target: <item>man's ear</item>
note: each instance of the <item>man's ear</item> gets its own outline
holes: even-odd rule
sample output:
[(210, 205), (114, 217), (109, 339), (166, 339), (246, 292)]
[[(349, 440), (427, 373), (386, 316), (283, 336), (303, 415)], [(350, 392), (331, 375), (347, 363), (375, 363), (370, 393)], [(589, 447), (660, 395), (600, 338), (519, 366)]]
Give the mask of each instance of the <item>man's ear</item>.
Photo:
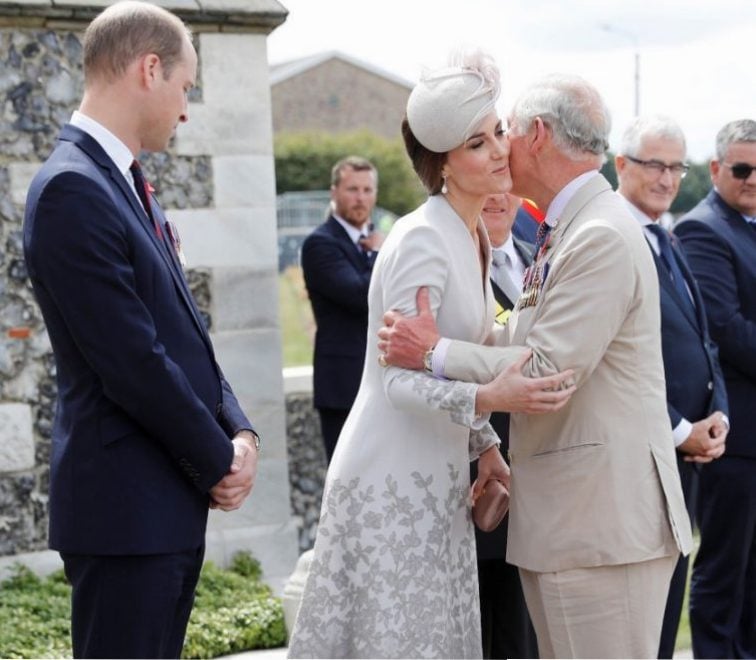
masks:
[(627, 162), (624, 156), (617, 154), (614, 159), (615, 169), (618, 174), (622, 172), (626, 166)]
[(543, 150), (550, 141), (551, 139), (551, 131), (546, 125), (540, 117), (535, 117), (526, 137), (531, 151), (535, 152)]
[(142, 80), (146, 87), (151, 88), (163, 75), (162, 68), (162, 64), (159, 56), (153, 53), (148, 53), (141, 58), (139, 66)]
[(718, 177), (720, 169), (720, 163), (718, 159), (711, 159), (709, 166), (710, 178), (714, 181)]

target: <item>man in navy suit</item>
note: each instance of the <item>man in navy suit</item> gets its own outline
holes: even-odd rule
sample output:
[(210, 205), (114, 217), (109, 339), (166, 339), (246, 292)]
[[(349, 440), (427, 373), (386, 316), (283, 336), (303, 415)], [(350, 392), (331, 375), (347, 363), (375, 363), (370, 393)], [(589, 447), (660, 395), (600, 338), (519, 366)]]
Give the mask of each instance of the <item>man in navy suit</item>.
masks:
[(24, 229), (24, 248), (31, 281), (45, 321), (56, 361), (58, 398), (52, 441), (50, 485), (50, 546), (60, 552), (72, 590), (72, 638), (75, 657), (179, 657), (202, 562), (208, 507), (235, 510), (249, 493), (255, 479), (259, 441), (215, 361), (213, 347), (181, 271), (178, 238), (144, 181), (135, 159), (140, 152), (164, 150), (178, 123), (188, 121), (187, 93), (195, 82), (197, 59), (188, 30), (176, 16), (147, 2), (123, 2), (112, 5), (92, 21), (84, 35), (84, 95), (79, 109), (61, 132), (57, 146), (33, 180), (28, 193)]
[(368, 308), (367, 296), (374, 262), (382, 240), (380, 233), (370, 231), (370, 218), (377, 199), (378, 174), (374, 166), (363, 158), (351, 156), (338, 161), (332, 168), (330, 214), (327, 220), (310, 234), (303, 243), (301, 259), (304, 277), (317, 327), (315, 339), (313, 384), (314, 406), (318, 409), (327, 460), (331, 460), (339, 434), (357, 394), (363, 369), (367, 338)]
[[(495, 529), (487, 533), (475, 528), (479, 585), (483, 658), (538, 658), (537, 642), (525, 601), (517, 567), (506, 562), (508, 517)], [(492, 248), (491, 284), (496, 302), (496, 322), (504, 326), (521, 293), (524, 273), (532, 261), (533, 245), (515, 237), (512, 230), (521, 209), (520, 198), (508, 193), (492, 195), (486, 200), (482, 214)], [(501, 440), (500, 449), (506, 458), (509, 448), (509, 427), (510, 417), (508, 413), (492, 413), (490, 421)], [(477, 477), (477, 461), (471, 464), (471, 484)]]
[[(669, 416), (677, 449), (677, 461), (687, 507), (692, 519), (697, 483), (697, 466), (712, 461), (724, 453), (727, 430), (727, 399), (716, 348), (709, 335), (703, 300), (680, 248), (660, 224), (661, 216), (668, 211), (678, 192), (681, 180), (687, 171), (685, 138), (679, 126), (671, 118), (660, 116), (636, 117), (624, 132), (620, 150), (615, 160), (619, 183), (618, 191), (625, 200), (631, 213), (643, 227), (656, 267), (659, 280), (662, 330), (662, 346)], [(672, 578), (665, 611), (659, 650), (659, 658), (672, 658), (682, 608), (687, 577), (688, 557), (681, 555)]]
[(716, 136), (716, 157), (710, 162), (710, 174), (714, 188), (674, 229), (682, 244), (703, 296), (712, 337), (717, 342), (728, 395), (731, 426), (726, 451), (721, 459), (701, 471), (697, 520), (702, 537), (691, 578), (690, 617), (694, 657), (703, 658), (756, 658), (756, 430), (754, 412), (756, 391), (756, 120), (743, 119), (727, 123)]

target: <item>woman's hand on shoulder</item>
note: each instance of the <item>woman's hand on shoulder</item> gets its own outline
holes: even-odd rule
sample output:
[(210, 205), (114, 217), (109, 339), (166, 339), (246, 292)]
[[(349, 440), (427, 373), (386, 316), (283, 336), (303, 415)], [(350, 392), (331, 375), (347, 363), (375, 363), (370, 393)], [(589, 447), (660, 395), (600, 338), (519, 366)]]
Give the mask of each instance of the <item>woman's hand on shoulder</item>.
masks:
[(533, 352), (529, 350), (523, 354), (522, 358), (497, 375), (492, 381), (479, 387), (476, 398), (476, 413), (481, 414), (498, 411), (536, 414), (554, 412), (559, 410), (565, 406), (575, 391), (574, 372), (570, 369), (551, 376), (533, 378), (525, 376), (522, 371)]

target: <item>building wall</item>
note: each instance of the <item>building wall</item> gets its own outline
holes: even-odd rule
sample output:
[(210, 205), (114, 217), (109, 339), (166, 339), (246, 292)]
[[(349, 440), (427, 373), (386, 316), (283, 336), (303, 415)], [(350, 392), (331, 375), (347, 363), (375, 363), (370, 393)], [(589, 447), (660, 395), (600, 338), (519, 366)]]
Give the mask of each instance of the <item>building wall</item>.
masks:
[[(179, 227), (189, 264), (188, 277), (208, 323), (221, 367), (262, 437), (264, 443), (255, 490), (241, 510), (231, 513), (211, 512), (207, 556), (223, 565), (237, 549), (250, 549), (261, 561), (268, 578), (286, 578), (297, 559), (296, 527), (290, 518), (280, 340), (277, 313), (277, 262), (275, 192), (266, 36), (270, 29), (270, 11), (264, 16), (265, 24), (256, 24), (252, 9), (263, 4), (258, 0), (234, 5), (236, 22), (245, 7), (252, 12), (229, 32), (220, 31), (228, 22), (222, 13), (203, 11), (194, 26), (190, 9), (181, 16), (195, 29), (200, 62), (201, 91), (189, 106), (190, 122), (181, 128), (167, 153), (145, 157), (145, 170), (169, 216)], [(53, 553), (46, 553), (48, 463), (55, 396), (55, 368), (47, 336), (27, 278), (22, 254), (21, 227), (26, 189), (33, 174), (50, 151), (59, 130), (76, 106), (82, 93), (81, 38), (83, 27), (108, 2), (79, 3), (68, 13), (43, 0), (36, 0), (28, 16), (14, 2), (0, 2), (0, 92), (5, 101), (0, 111), (0, 441), (0, 570), (21, 555), (33, 566), (56, 561)], [(276, 2), (279, 24), (286, 13)]]
[(401, 136), (400, 128), (410, 90), (406, 87), (343, 60), (334, 58), (299, 74), (277, 83), (272, 89), (273, 125), (275, 133), (309, 131), (344, 132), (365, 129), (390, 139), (395, 139)]

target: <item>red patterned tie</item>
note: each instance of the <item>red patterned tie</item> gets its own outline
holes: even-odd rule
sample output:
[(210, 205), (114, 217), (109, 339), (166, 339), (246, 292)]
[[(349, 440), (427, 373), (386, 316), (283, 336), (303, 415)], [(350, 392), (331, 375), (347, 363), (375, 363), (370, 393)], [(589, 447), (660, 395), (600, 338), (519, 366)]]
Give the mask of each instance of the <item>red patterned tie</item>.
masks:
[(152, 221), (157, 237), (162, 240), (162, 232), (160, 227), (154, 217), (152, 212), (148, 186), (143, 176), (141, 168), (137, 160), (133, 160), (130, 169), (133, 177), (137, 194), (148, 216)]

